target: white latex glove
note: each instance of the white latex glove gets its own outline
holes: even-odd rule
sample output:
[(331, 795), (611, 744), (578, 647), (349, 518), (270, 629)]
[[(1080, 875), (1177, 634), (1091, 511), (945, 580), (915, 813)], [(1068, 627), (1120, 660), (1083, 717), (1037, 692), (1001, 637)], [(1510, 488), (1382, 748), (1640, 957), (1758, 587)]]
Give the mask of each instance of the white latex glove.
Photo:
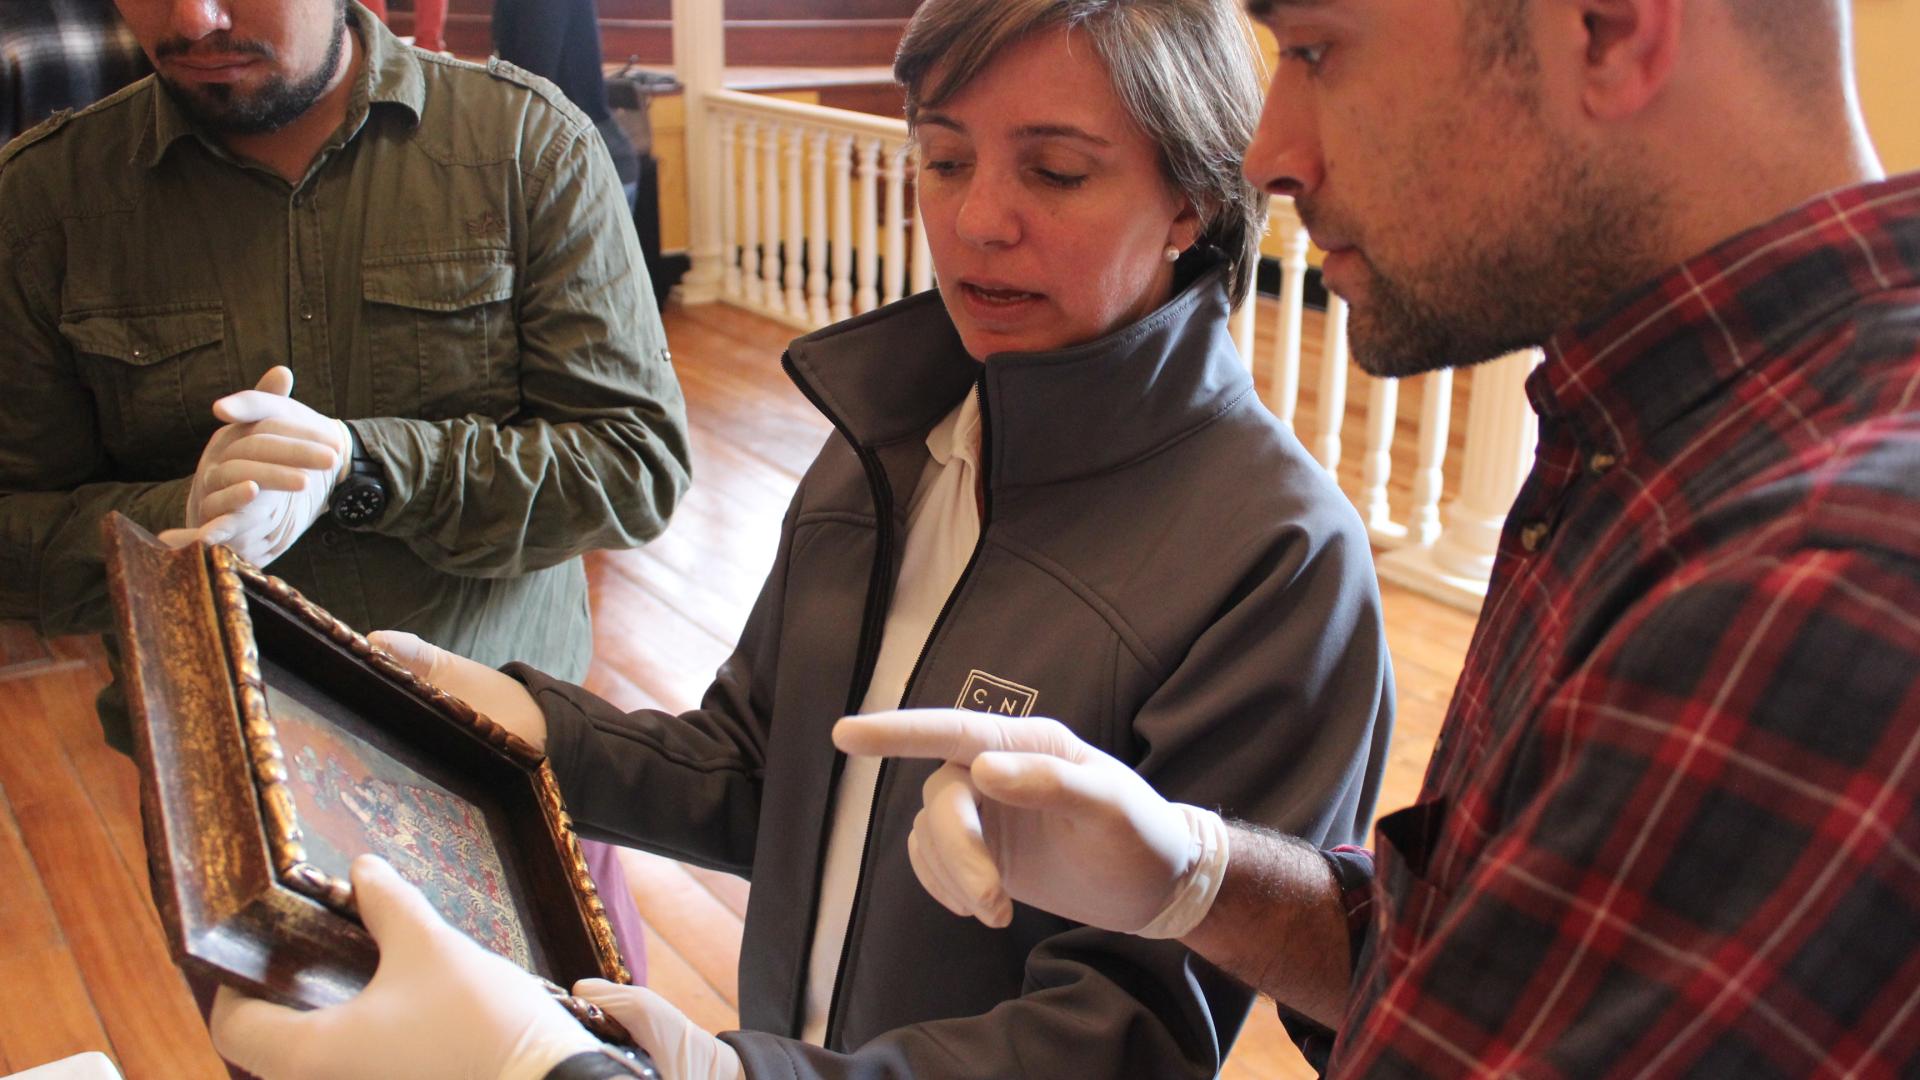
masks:
[(425, 897), (380, 858), (364, 854), (353, 863), (351, 876), (361, 918), (380, 948), (379, 966), (369, 985), (352, 1000), (337, 1006), (304, 1012), (258, 1000), (224, 987), (217, 993), (208, 1026), (216, 1049), (230, 1061), (266, 1080), (302, 1080), (406, 1077), (421, 1080), (482, 1077), (536, 1080), (565, 1058), (600, 1045), (528, 973), (482, 947), (444, 922)]
[(998, 928), (1009, 924), (1014, 900), (1102, 929), (1162, 938), (1180, 937), (1197, 925), (1214, 902), (1227, 861), (1227, 829), (1213, 812), (1167, 801), (1131, 768), (1082, 742), (1058, 721), (944, 709), (882, 712), (843, 718), (834, 728), (834, 743), (849, 754), (942, 759), (947, 762), (923, 785), (923, 805), (909, 837), (909, 856), (922, 885), (949, 910)]
[(196, 541), (227, 544), (249, 561), (263, 568), (286, 551), (327, 508), (329, 494), (348, 464), (352, 440), (344, 424), (290, 398), (294, 378), (288, 367), (276, 366), (267, 372), (254, 389), (225, 396), (213, 405), (214, 416), (226, 422), (211, 438), (202, 455), (189, 490), (184, 528), (163, 531), (158, 538), (177, 547)]
[(588, 979), (575, 983), (571, 993), (595, 1004), (621, 1023), (640, 1047), (650, 1055), (663, 1080), (741, 1080), (745, 1073), (737, 1051), (688, 1019), (676, 1006), (647, 988), (622, 985), (598, 979)]
[(372, 644), (391, 654), (418, 677), (464, 702), (529, 743), (534, 749), (544, 752), (547, 734), (546, 718), (525, 686), (504, 673), (437, 646), (413, 634), (401, 631), (381, 630), (368, 635)]

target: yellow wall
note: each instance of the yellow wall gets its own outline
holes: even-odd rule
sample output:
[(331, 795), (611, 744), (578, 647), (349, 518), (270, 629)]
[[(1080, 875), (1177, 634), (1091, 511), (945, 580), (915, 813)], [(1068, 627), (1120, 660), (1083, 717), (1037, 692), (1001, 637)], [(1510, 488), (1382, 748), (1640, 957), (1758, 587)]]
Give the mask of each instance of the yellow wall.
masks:
[[(1920, 0), (1854, 0), (1857, 69), (1863, 108), (1872, 138), (1889, 173), (1920, 170)], [(1256, 29), (1270, 69), (1277, 58), (1277, 46), (1265, 27)], [(1270, 233), (1262, 249), (1266, 255), (1280, 256), (1280, 240)], [(1309, 253), (1310, 262), (1319, 263), (1318, 250)]]
[(1854, 0), (1856, 52), (1862, 102), (1870, 133), (1889, 173), (1920, 170), (1920, 0)]

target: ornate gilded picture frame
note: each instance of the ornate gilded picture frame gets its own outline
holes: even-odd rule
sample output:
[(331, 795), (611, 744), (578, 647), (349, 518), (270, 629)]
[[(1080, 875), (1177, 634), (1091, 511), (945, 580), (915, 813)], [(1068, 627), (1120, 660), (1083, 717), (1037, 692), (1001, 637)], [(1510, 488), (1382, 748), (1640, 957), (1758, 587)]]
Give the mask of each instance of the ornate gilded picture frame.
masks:
[(357, 919), (346, 867), (363, 850), (381, 854), (428, 895), (450, 923), (544, 979), (590, 1030), (613, 1042), (629, 1041), (611, 1018), (558, 989), (586, 976), (629, 981), (549, 765), (541, 753), (459, 700), (432, 687), (283, 581), (263, 573), (220, 546), (171, 549), (118, 513), (105, 521), (108, 569), (141, 782), (141, 803), (154, 897), (176, 960), (185, 970), (284, 1004), (312, 1008), (343, 1002), (368, 983), (377, 965), (377, 948)]

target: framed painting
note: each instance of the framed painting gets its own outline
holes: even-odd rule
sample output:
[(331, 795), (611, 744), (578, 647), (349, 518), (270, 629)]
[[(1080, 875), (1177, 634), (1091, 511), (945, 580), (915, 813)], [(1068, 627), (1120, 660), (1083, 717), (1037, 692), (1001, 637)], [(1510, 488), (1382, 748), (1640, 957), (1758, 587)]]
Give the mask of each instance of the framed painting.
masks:
[(105, 521), (108, 567), (141, 782), (141, 804), (154, 897), (177, 962), (190, 972), (283, 1004), (316, 1008), (345, 1001), (372, 979), (378, 950), (358, 920), (348, 879), (348, 865), (361, 852), (378, 853), (424, 892), (446, 919), (486, 947), (539, 976), (591, 1031), (610, 1042), (631, 1043), (616, 1021), (561, 989), (584, 977), (629, 981), (600, 899), (587, 870), (551, 769), (540, 752), (464, 703), (434, 688), (286, 584), (218, 546), (167, 547), (119, 513)]

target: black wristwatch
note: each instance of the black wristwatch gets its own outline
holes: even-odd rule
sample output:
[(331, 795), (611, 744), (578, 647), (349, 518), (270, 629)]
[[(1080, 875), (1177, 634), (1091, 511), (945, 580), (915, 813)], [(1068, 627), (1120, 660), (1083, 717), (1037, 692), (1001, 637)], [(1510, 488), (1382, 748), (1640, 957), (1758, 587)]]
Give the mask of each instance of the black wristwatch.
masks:
[(352, 528), (364, 527), (375, 521), (386, 509), (388, 501), (384, 467), (377, 461), (366, 454), (348, 426), (351, 455), (348, 475), (336, 484), (329, 497), (329, 511), (339, 524)]
[(604, 1046), (597, 1050), (580, 1052), (562, 1061), (546, 1074), (545, 1080), (624, 1080), (624, 1078), (637, 1077), (643, 1080), (660, 1080), (660, 1075), (645, 1052), (631, 1048)]

